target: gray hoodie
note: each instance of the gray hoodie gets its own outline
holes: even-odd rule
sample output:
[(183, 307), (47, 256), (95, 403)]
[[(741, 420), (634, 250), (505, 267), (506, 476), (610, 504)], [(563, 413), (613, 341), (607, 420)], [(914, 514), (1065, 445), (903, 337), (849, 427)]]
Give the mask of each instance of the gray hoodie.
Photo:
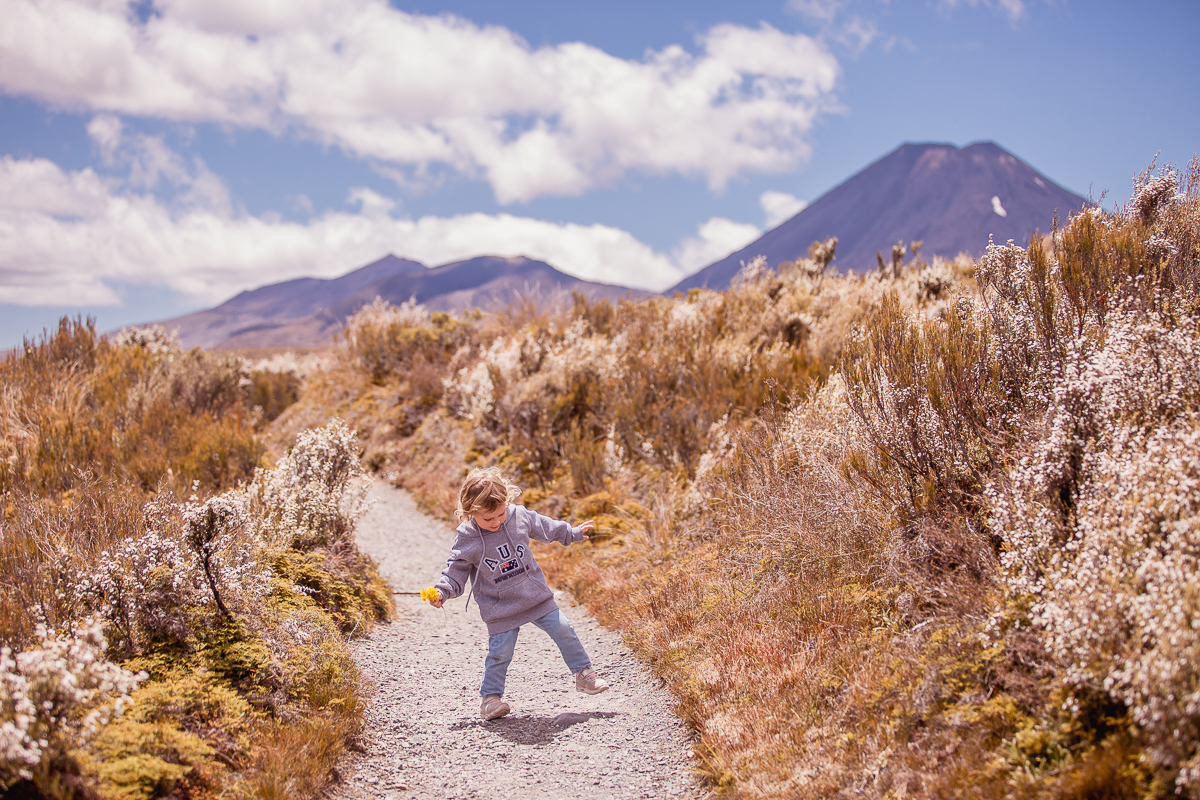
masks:
[(541, 617), (557, 608), (543, 573), (530, 551), (530, 539), (567, 544), (582, 541), (584, 537), (581, 529), (539, 514), (517, 504), (510, 504), (505, 520), (495, 532), (483, 531), (472, 518), (460, 525), (447, 564), (435, 586), (445, 599), (462, 596), (469, 578), (473, 594), (490, 635), (511, 630)]

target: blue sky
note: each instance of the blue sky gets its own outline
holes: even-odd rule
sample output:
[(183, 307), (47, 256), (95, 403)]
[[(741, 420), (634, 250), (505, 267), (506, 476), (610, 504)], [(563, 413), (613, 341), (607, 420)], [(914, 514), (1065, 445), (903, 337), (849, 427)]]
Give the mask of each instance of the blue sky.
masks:
[(1152, 158), (1184, 165), (1200, 147), (1200, 2), (1045, 2), (1041, 0), (817, 0), (564, 3), (548, 2), (322, 0), (8, 0), (0, 40), (0, 349), (53, 325), (62, 314), (94, 315), (102, 331), (214, 305), (242, 290), (306, 275), (332, 278), (390, 252), (432, 265), (480, 254), (531, 255), (585, 279), (662, 289), (745, 244), (904, 141), (997, 142), (1069, 190), (1122, 203)]

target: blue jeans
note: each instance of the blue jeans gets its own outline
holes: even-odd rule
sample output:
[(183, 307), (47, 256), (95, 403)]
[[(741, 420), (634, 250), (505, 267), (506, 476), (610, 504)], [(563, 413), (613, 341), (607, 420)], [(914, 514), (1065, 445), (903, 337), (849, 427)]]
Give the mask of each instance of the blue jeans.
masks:
[[(489, 650), (485, 664), (480, 692), (481, 698), (491, 694), (503, 695), (507, 671), (512, 659), (520, 627), (505, 632), (489, 636)], [(532, 622), (545, 631), (558, 646), (565, 662), (572, 673), (578, 673), (592, 664), (571, 624), (558, 608)]]

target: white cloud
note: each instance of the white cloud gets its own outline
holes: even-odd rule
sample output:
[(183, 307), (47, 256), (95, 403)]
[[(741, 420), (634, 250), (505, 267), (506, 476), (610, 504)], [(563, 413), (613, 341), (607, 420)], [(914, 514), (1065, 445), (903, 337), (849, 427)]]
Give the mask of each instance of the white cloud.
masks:
[[(913, 48), (911, 42), (899, 36), (882, 32), (873, 17), (878, 13), (878, 4), (869, 4), (861, 0), (788, 0), (787, 9), (820, 29), (820, 40), (839, 45), (853, 57), (859, 57), (872, 43), (878, 43), (880, 49), (889, 53), (898, 43)], [(865, 14), (856, 13), (866, 5)]]
[(232, 201), (224, 182), (209, 170), (202, 159), (196, 158), (190, 166), (181, 156), (170, 149), (160, 138), (139, 134), (127, 136), (119, 119), (109, 114), (99, 114), (88, 123), (87, 132), (99, 150), (104, 164), (110, 167), (123, 167), (128, 169), (127, 184), (137, 189), (156, 190), (165, 183), (174, 189), (174, 203), (179, 206), (195, 209), (207, 209), (224, 217), (232, 212)]
[(682, 269), (684, 274), (690, 274), (746, 246), (758, 238), (762, 232), (756, 225), (745, 223), (740, 223), (724, 218), (714, 217), (699, 226), (697, 236), (684, 239), (673, 252), (675, 260)]
[[(835, 40), (853, 54), (858, 55), (865, 51), (869, 45), (880, 36), (880, 32), (875, 22), (856, 15), (851, 17), (830, 34)], [(884, 49), (889, 50), (899, 40), (895, 36), (886, 36), (884, 42)]]
[(831, 24), (845, 5), (845, 0), (789, 0), (787, 7), (801, 16), (807, 19), (822, 23)]
[(395, 202), (391, 199), (381, 195), (366, 187), (358, 187), (350, 191), (348, 197), (350, 202), (358, 205), (362, 216), (372, 219), (381, 219), (389, 216), (395, 206)]
[[(163, 202), (148, 193), (122, 188), (89, 170), (65, 171), (46, 159), (23, 160), (5, 156), (0, 157), (0, 302), (27, 305), (110, 305), (122, 302), (114, 286), (139, 285), (166, 287), (201, 303), (215, 303), (241, 290), (300, 276), (334, 277), (390, 252), (433, 265), (485, 254), (507, 256), (528, 255), (583, 279), (656, 290), (668, 288), (691, 271), (745, 244), (757, 234), (757, 228), (720, 219), (709, 220), (671, 256), (659, 252), (623, 230), (603, 225), (559, 224), (507, 214), (477, 214), (409, 219), (392, 216), (392, 201), (365, 188), (351, 192), (359, 212), (329, 212), (301, 224), (272, 217), (235, 216), (220, 202)], [(185, 175), (185, 194), (207, 191), (224, 198), (226, 191), (206, 170)]]
[(939, 0), (939, 6), (947, 10), (952, 10), (960, 6), (976, 7), (981, 6), (997, 10), (1009, 18), (1010, 23), (1015, 25), (1024, 19), (1026, 12), (1026, 8), (1023, 0)]
[[(806, 137), (818, 115), (832, 108), (840, 65), (819, 41), (771, 28), (719, 24), (699, 37), (697, 54), (673, 45), (636, 60), (620, 59), (582, 42), (533, 48), (506, 28), (478, 25), (456, 17), (407, 14), (380, 0), (158, 0), (144, 23), (121, 0), (8, 0), (0, 33), (0, 89), (70, 108), (282, 131), (290, 127), (356, 155), (417, 173), (439, 164), (489, 182), (501, 203), (549, 195), (573, 195), (613, 181), (631, 171), (696, 175), (718, 190), (737, 174), (789, 171), (810, 156)], [(93, 135), (103, 149), (101, 122)]]
[(785, 192), (767, 190), (760, 195), (760, 204), (766, 216), (766, 229), (772, 229), (784, 222), (807, 207), (807, 202)]
[(101, 114), (94, 117), (85, 128), (89, 136), (99, 149), (104, 164), (108, 165), (112, 164), (123, 137), (123, 125), (117, 116), (109, 114)]

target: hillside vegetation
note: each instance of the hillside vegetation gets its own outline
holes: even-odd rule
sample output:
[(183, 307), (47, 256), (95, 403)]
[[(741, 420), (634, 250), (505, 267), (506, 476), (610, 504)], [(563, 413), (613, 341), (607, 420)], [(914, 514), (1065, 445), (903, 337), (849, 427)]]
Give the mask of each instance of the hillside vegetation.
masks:
[(107, 340), (97, 336), (90, 322), (63, 320), (59, 328), (0, 363), (0, 791), (11, 798), (309, 798), (322, 788), (361, 720), (359, 675), (346, 647), (347, 634), (389, 614), (392, 599), (371, 564), (353, 545), (352, 526), (363, 500), (358, 444), (340, 420), (301, 432), (272, 466), (264, 460), (263, 430), (296, 395), (296, 378), (280, 371), (251, 371), (240, 359), (181, 348), (158, 331), (137, 332)]
[(427, 508), (448, 516), (460, 478), (474, 464), (499, 464), (525, 487), (523, 502), (550, 515), (597, 520), (601, 534), (585, 547), (541, 551), (549, 573), (615, 627), (676, 693), (710, 779), (726, 797), (951, 797), (1200, 797), (1200, 598), (1195, 591), (1200, 529), (1200, 163), (1183, 176), (1170, 168), (1141, 175), (1130, 203), (1113, 213), (1085, 208), (1026, 244), (993, 244), (979, 261), (922, 261), (916, 244), (896, 247), (874, 276), (841, 276), (829, 266), (836, 242), (814, 244), (807, 257), (772, 270), (759, 260), (747, 265), (729, 290), (614, 303), (578, 300), (568, 312), (549, 313), (528, 305), (490, 316), (433, 314), (415, 304), (367, 306), (350, 320), (333, 360), (274, 425), (280, 439), (336, 412), (364, 433), (367, 463), (413, 491)]

